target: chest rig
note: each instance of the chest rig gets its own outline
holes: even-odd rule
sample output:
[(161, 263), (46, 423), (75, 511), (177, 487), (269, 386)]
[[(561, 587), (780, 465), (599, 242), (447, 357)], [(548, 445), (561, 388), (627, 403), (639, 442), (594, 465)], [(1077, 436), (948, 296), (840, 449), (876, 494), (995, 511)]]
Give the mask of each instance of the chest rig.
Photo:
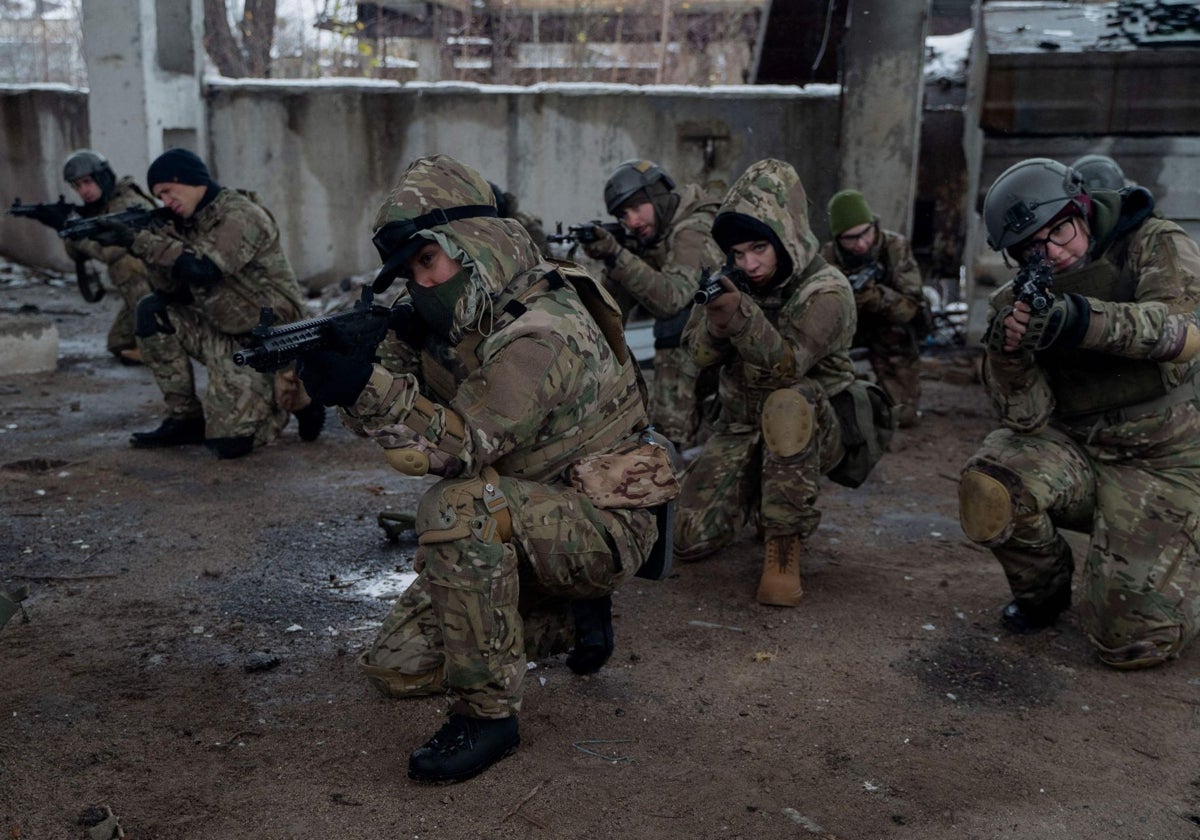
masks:
[[(1057, 350), (1053, 347), (1038, 354), (1038, 359), (1045, 372), (1056, 402), (1056, 417), (1067, 418), (1105, 412), (1138, 404), (1163, 396), (1169, 389), (1159, 364), (1146, 359), (1132, 359), (1084, 349)], [(1133, 302), (1138, 279), (1126, 267), (1130, 237), (1126, 234), (1106, 250), (1104, 257), (1078, 270), (1054, 278), (1055, 293), (1073, 293), (1103, 301), (1122, 303)]]
[[(629, 411), (639, 395), (645, 405), (647, 391), (641, 372), (626, 343), (620, 309), (586, 272), (572, 264), (550, 261), (533, 270), (544, 270), (542, 276), (516, 295), (498, 300), (488, 331), (472, 330), (457, 345), (451, 346), (435, 340), (427, 341), (421, 353), (421, 376), (437, 402), (449, 405), (463, 380), (483, 365), (482, 346), (486, 338), (509, 328), (527, 312), (534, 299), (568, 286), (573, 288), (599, 328), (621, 369), (620, 375), (604, 385), (596, 397), (596, 411), (589, 414), (587, 423), (574, 429), (572, 434), (549, 434), (531, 443), (529, 447), (506, 455), (494, 464), (500, 474), (522, 476), (534, 470), (540, 473), (560, 471), (581, 455), (604, 451), (643, 427), (644, 423), (631, 422), (632, 417), (642, 418), (642, 414)], [(530, 376), (539, 376), (540, 372), (530, 370)]]

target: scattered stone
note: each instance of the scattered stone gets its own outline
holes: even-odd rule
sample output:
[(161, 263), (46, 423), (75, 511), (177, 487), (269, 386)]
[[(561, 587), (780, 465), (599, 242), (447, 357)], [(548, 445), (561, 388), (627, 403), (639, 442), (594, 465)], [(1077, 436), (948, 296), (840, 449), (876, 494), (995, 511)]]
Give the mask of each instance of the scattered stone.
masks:
[(265, 652), (255, 652), (248, 655), (243, 663), (244, 670), (248, 673), (267, 671), (272, 669), (279, 665), (281, 660), (278, 656)]

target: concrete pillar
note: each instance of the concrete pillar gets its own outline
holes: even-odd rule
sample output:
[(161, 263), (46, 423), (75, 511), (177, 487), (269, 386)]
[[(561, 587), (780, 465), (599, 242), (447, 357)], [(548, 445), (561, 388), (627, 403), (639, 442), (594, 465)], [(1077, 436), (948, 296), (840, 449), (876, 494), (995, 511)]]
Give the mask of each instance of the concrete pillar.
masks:
[(843, 109), (840, 135), (839, 188), (861, 189), (883, 226), (911, 236), (912, 198), (915, 190), (923, 94), (924, 42), (927, 31), (930, 0), (852, 0), (843, 45)]
[(204, 65), (202, 0), (110, 0), (81, 3), (84, 50), (89, 82), (90, 145), (109, 158), (117, 175), (132, 174), (141, 185), (149, 162), (167, 148), (181, 146), (208, 158), (204, 103), (201, 86)]

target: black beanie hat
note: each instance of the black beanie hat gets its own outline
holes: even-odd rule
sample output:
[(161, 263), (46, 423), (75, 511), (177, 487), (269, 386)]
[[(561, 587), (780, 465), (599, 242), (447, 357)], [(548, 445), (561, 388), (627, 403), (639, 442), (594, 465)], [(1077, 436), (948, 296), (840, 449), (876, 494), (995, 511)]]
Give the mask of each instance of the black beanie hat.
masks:
[(173, 148), (164, 152), (150, 164), (147, 174), (147, 186), (152, 190), (156, 184), (170, 182), (196, 186), (208, 186), (214, 183), (209, 170), (201, 158), (189, 150), (181, 148)]
[(791, 257), (774, 230), (762, 221), (742, 213), (726, 211), (717, 214), (712, 227), (712, 236), (728, 257), (732, 248), (737, 245), (754, 241), (768, 241), (776, 251), (777, 268), (775, 276), (778, 282), (790, 277), (794, 269)]

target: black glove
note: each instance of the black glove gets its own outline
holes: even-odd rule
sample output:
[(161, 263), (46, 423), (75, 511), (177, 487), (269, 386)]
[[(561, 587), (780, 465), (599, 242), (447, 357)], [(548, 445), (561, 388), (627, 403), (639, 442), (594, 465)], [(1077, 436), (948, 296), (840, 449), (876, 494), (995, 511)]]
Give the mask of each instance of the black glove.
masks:
[(141, 338), (148, 338), (160, 333), (167, 334), (174, 334), (175, 330), (168, 317), (168, 298), (157, 290), (139, 299), (136, 307), (134, 329), (135, 336)]
[(388, 327), (400, 339), (416, 350), (421, 350), (424, 346), (428, 332), (428, 326), (416, 311), (411, 301), (406, 299), (391, 305)]
[(372, 364), (337, 352), (325, 350), (316, 350), (303, 354), (297, 361), (296, 371), (312, 401), (325, 406), (351, 406), (356, 402), (370, 378), (373, 368)]
[(110, 219), (96, 219), (97, 226), (101, 229), (90, 237), (94, 241), (103, 246), (113, 246), (128, 248), (134, 241), (135, 233), (132, 228), (120, 222)]
[(60, 200), (57, 204), (42, 204), (29, 213), (29, 217), (57, 231), (61, 230), (65, 225), (68, 219), (76, 208), (72, 205)]

